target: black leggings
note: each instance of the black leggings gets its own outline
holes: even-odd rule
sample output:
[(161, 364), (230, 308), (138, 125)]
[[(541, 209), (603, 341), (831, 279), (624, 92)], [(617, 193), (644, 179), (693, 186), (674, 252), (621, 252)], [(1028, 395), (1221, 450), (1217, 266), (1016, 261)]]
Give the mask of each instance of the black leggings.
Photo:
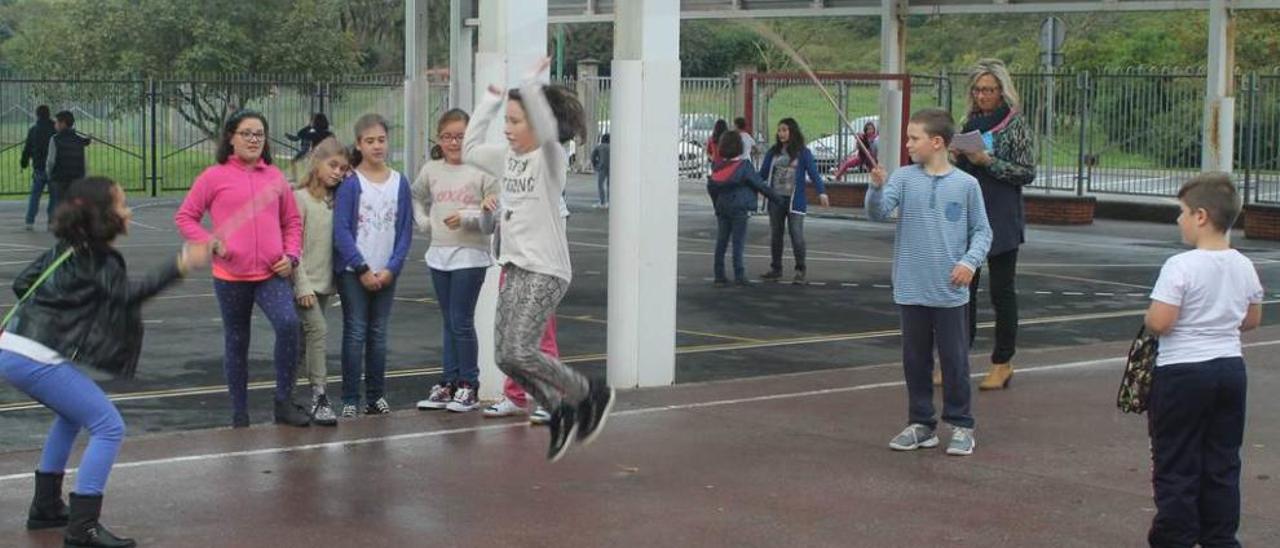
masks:
[[(1018, 325), (1017, 292), (1015, 283), (1018, 248), (988, 258), (989, 272), (989, 284), (988, 291), (995, 314), (995, 341), (990, 361), (994, 364), (1008, 363), (1014, 357)], [(976, 296), (980, 281), (981, 268), (974, 274), (970, 287), (969, 324), (970, 348), (976, 336), (978, 300)]]

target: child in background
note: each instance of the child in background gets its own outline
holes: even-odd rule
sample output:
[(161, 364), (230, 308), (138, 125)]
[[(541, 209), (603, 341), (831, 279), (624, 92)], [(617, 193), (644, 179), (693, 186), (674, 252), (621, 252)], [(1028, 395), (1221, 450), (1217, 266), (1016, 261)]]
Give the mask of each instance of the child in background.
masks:
[(1252, 261), (1230, 246), (1230, 231), (1241, 209), (1241, 200), (1227, 173), (1205, 173), (1190, 180), (1178, 191), (1181, 213), (1177, 220), (1183, 241), (1195, 248), (1167, 259), (1151, 294), (1152, 301), (1144, 321), (1148, 330), (1159, 338), (1159, 349), (1153, 374), (1148, 411), (1156, 511), (1148, 537), (1151, 546), (1241, 546), (1235, 538), (1240, 519), (1240, 453), (1245, 423), (1247, 382), (1245, 362), (1242, 357), (1241, 333), (1260, 326), (1263, 289)]
[(757, 193), (780, 205), (783, 199), (764, 183), (750, 161), (741, 159), (742, 140), (737, 131), (727, 131), (722, 134), (718, 149), (726, 159), (718, 160), (712, 165), (712, 173), (707, 182), (707, 190), (713, 203), (718, 227), (713, 266), (714, 270), (714, 285), (725, 288), (729, 282), (725, 275), (724, 255), (731, 239), (733, 248), (733, 268), (735, 284), (746, 286), (744, 250), (746, 230), (749, 214), (755, 207)]
[(364, 373), (366, 414), (389, 414), (391, 409), (385, 397), (387, 333), (397, 279), (406, 260), (412, 241), (413, 218), (410, 184), (404, 176), (387, 165), (388, 141), (388, 122), (377, 114), (367, 114), (358, 119), (355, 125), (356, 145), (352, 160), (354, 170), (337, 189), (334, 213), (334, 247), (336, 254), (333, 266), (337, 279), (343, 313), (342, 373), (342, 418), (356, 419), (360, 400), (360, 379)]
[(483, 199), (499, 194), (497, 180), (474, 167), (462, 163), (462, 143), (470, 116), (462, 110), (454, 109), (443, 114), (437, 125), (437, 144), (432, 150), (432, 161), (423, 167), (413, 185), (413, 205), (419, 228), (430, 232), (430, 246), (425, 256), (443, 319), (443, 377), (430, 391), (427, 399), (417, 402), (418, 409), (447, 409), (454, 412), (468, 412), (478, 407), (479, 374), (477, 337), (474, 320), (476, 306), (488, 268), (493, 263), (490, 251), (490, 237), (481, 228), (480, 211)]
[(310, 413), (314, 424), (327, 426), (337, 425), (337, 417), (326, 395), (327, 367), (326, 363), (327, 327), (325, 312), (336, 290), (333, 271), (333, 216), (334, 190), (347, 174), (350, 168), (346, 150), (331, 136), (311, 149), (309, 170), (294, 192), (303, 225), (303, 253), (293, 278), (296, 305), (303, 332), (302, 357), (299, 361), (299, 368), (305, 367), (312, 390), (312, 403)]
[(867, 214), (873, 221), (888, 221), (895, 210), (899, 212), (894, 248), (893, 277), (894, 302), (900, 306), (904, 373), (909, 399), (909, 426), (890, 441), (891, 449), (905, 451), (938, 446), (931, 376), (935, 346), (941, 361), (944, 397), (943, 420), (952, 426), (953, 434), (946, 451), (948, 455), (971, 455), (975, 447), (970, 400), (967, 321), (968, 287), (973, 275), (986, 257), (992, 235), (977, 179), (951, 166), (947, 150), (954, 133), (954, 123), (949, 113), (940, 109), (924, 109), (910, 117), (907, 147), (914, 164), (896, 170), (886, 183), (884, 167), (878, 166), (872, 173), (872, 183), (867, 196)]

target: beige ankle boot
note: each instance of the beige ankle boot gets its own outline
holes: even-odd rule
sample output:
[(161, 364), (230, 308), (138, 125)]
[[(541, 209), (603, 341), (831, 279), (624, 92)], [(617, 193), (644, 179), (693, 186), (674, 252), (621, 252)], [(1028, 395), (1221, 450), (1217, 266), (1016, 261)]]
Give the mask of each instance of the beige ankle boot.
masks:
[(980, 390), (1001, 390), (1007, 388), (1010, 384), (1013, 373), (1013, 369), (1010, 363), (1004, 363), (1002, 364), (993, 364), (985, 377), (979, 386)]

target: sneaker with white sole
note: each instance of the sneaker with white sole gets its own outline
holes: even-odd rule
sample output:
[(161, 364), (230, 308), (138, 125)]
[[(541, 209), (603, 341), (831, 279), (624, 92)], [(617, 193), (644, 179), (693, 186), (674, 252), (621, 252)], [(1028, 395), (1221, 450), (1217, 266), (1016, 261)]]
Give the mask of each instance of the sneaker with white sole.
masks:
[(954, 427), (952, 437), (946, 450), (946, 454), (954, 456), (967, 456), (972, 454), (976, 445), (972, 428)]
[(922, 424), (916, 423), (910, 425), (890, 441), (889, 448), (900, 451), (909, 451), (924, 448), (930, 448), (935, 447), (939, 444), (939, 440), (932, 428)]
[(459, 413), (472, 411), (479, 407), (479, 401), (477, 396), (476, 389), (469, 384), (464, 382), (459, 384), (452, 400), (447, 405), (446, 409), (451, 412), (455, 412)]
[(530, 415), (529, 421), (532, 425), (539, 426), (548, 424), (551, 419), (551, 414), (539, 405)]
[(371, 415), (379, 415), (390, 414), (391, 412), (390, 406), (385, 397), (379, 397), (376, 401), (369, 403), (366, 407), (365, 413)]
[(432, 387), (427, 398), (416, 403), (419, 410), (432, 410), (445, 409), (453, 401), (455, 388), (452, 383), (440, 383)]
[(502, 400), (483, 409), (483, 416), (487, 418), (498, 418), (528, 415), (529, 411), (526, 407), (520, 406), (513, 401), (507, 398), (503, 398)]
[(337, 417), (328, 401), (327, 396), (323, 394), (318, 394), (315, 399), (311, 409), (312, 423), (323, 426), (333, 426), (337, 424)]
[(358, 410), (357, 405), (353, 404), (344, 404), (340, 415), (342, 419), (353, 419), (358, 418)]

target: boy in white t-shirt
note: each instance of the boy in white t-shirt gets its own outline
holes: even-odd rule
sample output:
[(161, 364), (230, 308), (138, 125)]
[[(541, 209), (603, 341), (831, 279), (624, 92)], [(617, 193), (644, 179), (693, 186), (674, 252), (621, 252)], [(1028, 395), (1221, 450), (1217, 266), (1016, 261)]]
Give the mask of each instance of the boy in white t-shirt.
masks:
[(1240, 452), (1245, 420), (1246, 372), (1241, 350), (1240, 334), (1260, 325), (1263, 290), (1252, 262), (1230, 246), (1229, 232), (1242, 205), (1228, 174), (1207, 172), (1185, 183), (1178, 194), (1181, 210), (1178, 222), (1183, 241), (1196, 248), (1167, 259), (1151, 294), (1152, 302), (1144, 320), (1148, 330), (1159, 337), (1160, 345), (1150, 393), (1148, 414), (1153, 460), (1153, 486), (1157, 512), (1147, 538), (1151, 546), (1240, 546), (1235, 537), (1240, 517)]

